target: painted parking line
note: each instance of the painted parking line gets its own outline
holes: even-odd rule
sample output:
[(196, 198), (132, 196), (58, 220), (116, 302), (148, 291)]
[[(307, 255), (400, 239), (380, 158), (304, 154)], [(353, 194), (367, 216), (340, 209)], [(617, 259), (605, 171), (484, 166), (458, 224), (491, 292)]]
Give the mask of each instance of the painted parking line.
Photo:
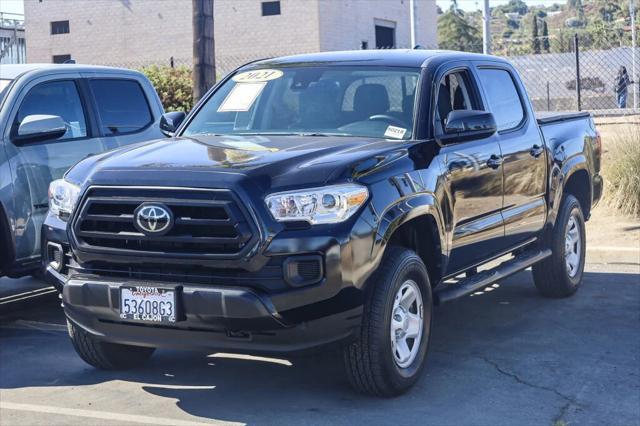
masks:
[(600, 251), (623, 252), (635, 252), (640, 253), (640, 248), (636, 247), (629, 247), (607, 246), (591, 246), (587, 245), (587, 250), (590, 251)]
[(0, 409), (5, 410), (11, 410), (69, 416), (93, 419), (108, 420), (118, 422), (140, 423), (141, 424), (176, 426), (199, 426), (215, 424), (216, 425), (240, 425), (244, 423), (236, 423), (219, 421), (207, 422), (197, 422), (165, 418), (140, 415), (134, 415), (110, 412), (58, 407), (52, 406), (9, 402), (5, 401), (0, 401)]

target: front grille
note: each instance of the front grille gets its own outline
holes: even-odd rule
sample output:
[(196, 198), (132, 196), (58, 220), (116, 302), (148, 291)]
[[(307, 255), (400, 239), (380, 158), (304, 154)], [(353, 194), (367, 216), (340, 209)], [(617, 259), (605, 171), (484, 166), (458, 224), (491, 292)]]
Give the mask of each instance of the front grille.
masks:
[[(184, 189), (117, 187), (92, 187), (86, 194), (73, 225), (74, 236), (80, 248), (96, 251), (105, 251), (118, 254), (132, 253), (150, 255), (190, 257), (231, 257), (239, 254), (248, 247), (254, 235), (253, 228), (241, 206), (229, 190), (198, 190)], [(146, 235), (137, 229), (134, 223), (134, 212), (142, 203), (161, 203), (170, 210), (174, 218), (173, 226), (163, 235)]]

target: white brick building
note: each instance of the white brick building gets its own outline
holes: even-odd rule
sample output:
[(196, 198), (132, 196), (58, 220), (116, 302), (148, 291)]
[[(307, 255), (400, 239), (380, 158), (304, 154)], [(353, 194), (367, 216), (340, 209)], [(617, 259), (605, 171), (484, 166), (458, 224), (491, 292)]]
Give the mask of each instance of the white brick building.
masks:
[[(409, 0), (287, 0), (273, 1), (251, 0), (215, 0), (214, 17), (217, 65), (223, 71), (252, 59), (307, 52), (384, 47), (410, 47), (410, 35)], [(191, 0), (25, 0), (25, 16), (27, 43), (27, 58), (29, 62), (55, 62), (71, 58), (80, 63), (122, 65), (135, 67), (152, 63), (168, 64), (172, 56), (177, 64), (190, 64), (192, 53), (192, 29)], [(436, 0), (415, 0), (416, 20), (416, 43), (433, 47), (436, 43)]]

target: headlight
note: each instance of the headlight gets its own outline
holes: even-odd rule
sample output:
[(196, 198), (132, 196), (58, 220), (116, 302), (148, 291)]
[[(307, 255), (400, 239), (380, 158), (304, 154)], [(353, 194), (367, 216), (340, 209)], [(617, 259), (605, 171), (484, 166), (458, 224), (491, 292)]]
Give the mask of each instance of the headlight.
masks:
[(362, 205), (366, 202), (369, 194), (366, 187), (355, 184), (345, 184), (332, 186), (271, 194), (265, 198), (266, 204), (275, 220), (282, 222), (287, 221), (307, 221), (312, 224), (338, 223), (346, 220)]
[(67, 219), (73, 211), (77, 203), (80, 192), (80, 187), (70, 183), (63, 179), (52, 181), (49, 187), (48, 198), (49, 196), (49, 209), (51, 213), (56, 215), (62, 219)]

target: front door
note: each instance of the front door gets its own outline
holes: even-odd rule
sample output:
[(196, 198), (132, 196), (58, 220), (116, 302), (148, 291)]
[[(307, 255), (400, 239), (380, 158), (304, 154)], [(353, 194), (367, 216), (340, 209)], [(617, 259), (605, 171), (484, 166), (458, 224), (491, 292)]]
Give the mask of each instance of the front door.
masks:
[[(40, 249), (40, 229), (48, 208), (48, 186), (51, 181), (60, 178), (74, 164), (85, 157), (106, 150), (99, 138), (92, 138), (92, 131), (83, 96), (78, 84), (78, 76), (74, 74), (66, 76), (56, 76), (55, 80), (39, 79), (26, 86), (19, 95), (17, 105), (10, 115), (10, 128), (5, 136), (8, 157), (13, 180), (14, 193), (16, 257), (19, 261), (38, 256)], [(18, 142), (13, 139), (20, 124), (27, 116), (40, 114), (60, 116), (66, 124), (67, 132), (58, 139), (33, 142)]]
[[(459, 272), (500, 251), (503, 245), (504, 229), (501, 212), (503, 191), (502, 167), (499, 160), (501, 156), (499, 143), (492, 137), (482, 139), (445, 145), (440, 152), (449, 194), (452, 229), (451, 228), (450, 254), (447, 269), (447, 274)], [(479, 92), (468, 69), (460, 69), (443, 76), (438, 89), (434, 128), (443, 128), (448, 113), (453, 110), (462, 110), (481, 109)]]
[(485, 67), (479, 66), (477, 73), (484, 91), (487, 109), (493, 113), (497, 126), (496, 138), (500, 145), (504, 161), (504, 186), (503, 217), (505, 224), (505, 245), (511, 248), (532, 238), (543, 228), (546, 217), (545, 195), (546, 191), (546, 150), (533, 113), (526, 106), (523, 95), (518, 89), (513, 71), (506, 67), (491, 66)]

